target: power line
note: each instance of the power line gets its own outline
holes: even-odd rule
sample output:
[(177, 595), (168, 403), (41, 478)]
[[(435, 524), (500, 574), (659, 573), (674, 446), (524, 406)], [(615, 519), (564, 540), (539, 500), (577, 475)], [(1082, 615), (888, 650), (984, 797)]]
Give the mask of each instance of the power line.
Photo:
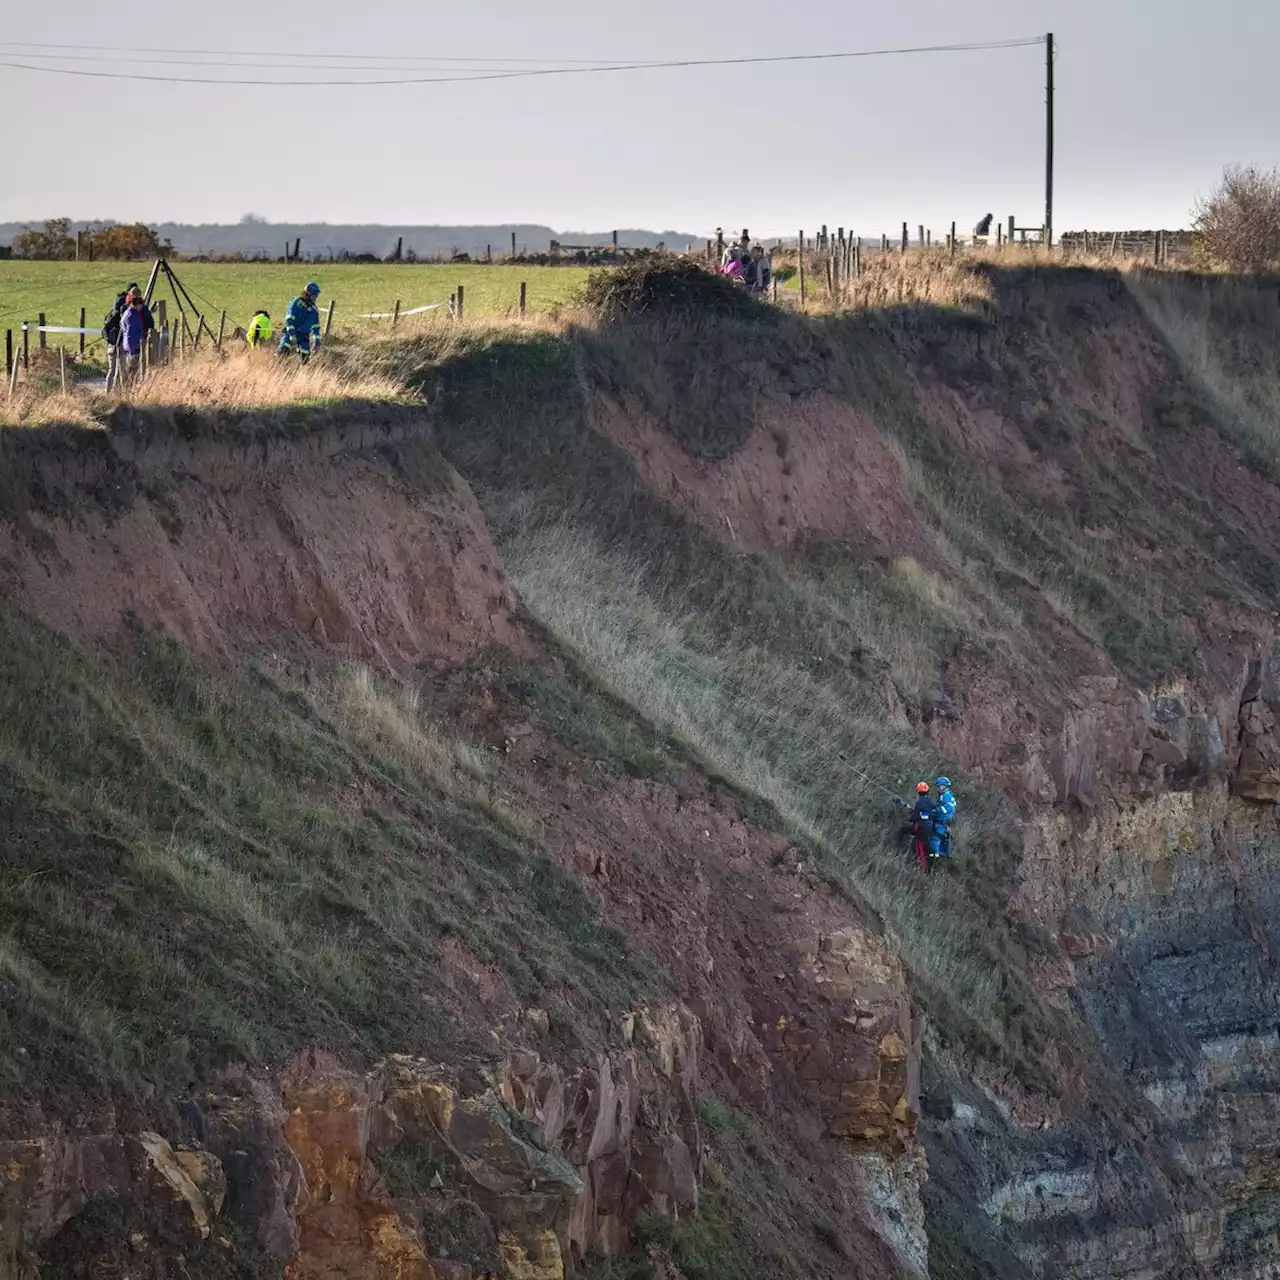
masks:
[(613, 65), (634, 61), (623, 58), (598, 59), (546, 58), (533, 57), (515, 58), (484, 56), (467, 57), (442, 55), (322, 53), (302, 51), (260, 51), (197, 50), (159, 47), (28, 42), (0, 40), (0, 47), (17, 51), (17, 56), (33, 56), (21, 51), (36, 49), (91, 51), (102, 53), (180, 54), (193, 56), (246, 58), (251, 57), (283, 58), (289, 57), (331, 61), (396, 61), (426, 63), (477, 63), (511, 65), (553, 64), (557, 66), (584, 66)]
[(240, 79), (158, 75), (147, 73), (100, 71), (78, 68), (49, 67), (5, 60), (0, 62), (0, 67), (54, 75), (177, 84), (203, 84), (233, 87), (376, 87), (506, 80), (510, 79), (624, 72), (647, 70), (823, 62), (903, 55), (968, 52), (1027, 47), (1044, 43), (1041, 37), (1008, 40), (825, 53), (619, 63), (606, 65), (571, 66), (487, 72), (476, 74), (368, 80), (315, 79), (297, 80)]
[[(499, 64), (513, 60), (491, 59), (415, 58), (408, 56), (399, 63), (365, 63), (345, 61), (343, 65), (330, 67), (314, 62), (248, 61), (244, 59), (300, 57), (335, 59), (344, 55), (228, 54), (224, 57), (242, 59), (238, 61), (226, 61), (211, 52), (191, 51), (189, 57), (150, 57), (115, 49), (98, 53), (33, 52), (25, 50), (8, 50), (6, 56), (50, 62), (94, 62), (139, 65), (182, 66), (241, 69), (288, 70), (306, 69), (311, 71), (330, 70), (337, 72), (360, 71), (380, 72), (429, 70), (429, 66), (410, 64), (440, 62), (456, 73), (484, 73), (502, 69)], [(565, 63), (565, 70), (595, 68), (597, 64)], [(553, 58), (529, 61), (554, 63)], [(544, 70), (539, 67), (521, 68), (531, 71)], [(549, 70), (559, 70), (561, 64), (557, 64)]]

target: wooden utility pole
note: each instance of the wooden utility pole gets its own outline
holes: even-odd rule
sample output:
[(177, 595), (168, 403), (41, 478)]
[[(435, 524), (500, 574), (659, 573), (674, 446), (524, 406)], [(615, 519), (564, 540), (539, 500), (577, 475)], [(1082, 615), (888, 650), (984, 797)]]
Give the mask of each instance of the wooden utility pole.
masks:
[(1046, 183), (1044, 225), (1044, 238), (1047, 249), (1053, 245), (1054, 148), (1055, 135), (1054, 116), (1054, 76), (1055, 42), (1053, 33), (1048, 33), (1045, 38), (1046, 47)]

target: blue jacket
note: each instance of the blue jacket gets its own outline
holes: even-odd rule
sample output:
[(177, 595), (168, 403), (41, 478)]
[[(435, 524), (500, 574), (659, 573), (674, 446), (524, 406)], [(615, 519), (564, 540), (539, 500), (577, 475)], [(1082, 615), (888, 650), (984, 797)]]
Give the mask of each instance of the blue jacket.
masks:
[(281, 343), (281, 350), (295, 348), (301, 351), (310, 351), (313, 345), (318, 344), (320, 339), (320, 316), (317, 307), (303, 296), (299, 296), (292, 301), (287, 312)]
[(934, 820), (936, 826), (945, 829), (949, 827), (956, 814), (957, 808), (957, 802), (951, 790), (943, 790), (939, 794), (935, 807)]
[(129, 355), (138, 354), (141, 350), (148, 330), (145, 313), (142, 309), (126, 308), (121, 317), (121, 331), (120, 344), (123, 351)]

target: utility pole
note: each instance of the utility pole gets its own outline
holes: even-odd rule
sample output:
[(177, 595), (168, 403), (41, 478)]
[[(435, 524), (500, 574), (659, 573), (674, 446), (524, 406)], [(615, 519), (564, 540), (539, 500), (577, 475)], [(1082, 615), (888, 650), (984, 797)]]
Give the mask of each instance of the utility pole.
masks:
[(1047, 250), (1053, 243), (1054, 147), (1054, 70), (1055, 44), (1053, 32), (1045, 36), (1046, 52), (1046, 180), (1044, 226), (1044, 238)]

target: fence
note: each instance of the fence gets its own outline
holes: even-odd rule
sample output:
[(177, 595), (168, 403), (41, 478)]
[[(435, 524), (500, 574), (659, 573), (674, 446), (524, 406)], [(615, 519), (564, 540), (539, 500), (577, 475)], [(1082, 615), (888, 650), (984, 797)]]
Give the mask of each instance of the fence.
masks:
[(1193, 260), (1197, 241), (1196, 233), (1188, 230), (1131, 230), (1127, 231), (1085, 231), (1064, 233), (1059, 240), (1064, 253), (1080, 253), (1095, 256), (1125, 259), (1149, 259), (1157, 265), (1175, 262), (1189, 262)]
[[(155, 328), (149, 338), (143, 361), (149, 368), (196, 353), (207, 334), (207, 347), (221, 352), (228, 338), (237, 342), (245, 338), (245, 331), (238, 326), (227, 334), (227, 311), (221, 311), (216, 332), (203, 313), (194, 313), (194, 320), (180, 307), (176, 319), (169, 321), (167, 299), (156, 303)], [(39, 351), (48, 350), (48, 335), (78, 337), (78, 354), (82, 361), (86, 353), (86, 339), (105, 342), (99, 329), (86, 326), (86, 309), (81, 307), (79, 326), (49, 325), (41, 312), (35, 322), (23, 321), (16, 330), (11, 328), (5, 330), (5, 376), (12, 395), (20, 371), (30, 370), (33, 337)], [(460, 284), (448, 299), (407, 308), (396, 298), (391, 311), (357, 314), (352, 318), (371, 321), (389, 320), (393, 329), (406, 318), (447, 310), (450, 319), (465, 319), (466, 287)], [(512, 313), (525, 318), (528, 310), (528, 283), (521, 280), (513, 300)], [(331, 331), (337, 304), (336, 299), (329, 302), (323, 326), (323, 338), (327, 340)], [(65, 345), (58, 343), (64, 390), (69, 379)], [(79, 374), (73, 363), (69, 370), (73, 381)]]
[[(1014, 215), (1001, 222), (990, 221), (988, 232), (959, 233), (956, 221), (939, 236), (922, 223), (914, 229), (905, 221), (894, 236), (882, 233), (877, 242), (837, 226), (833, 235), (827, 224), (811, 235), (801, 229), (794, 239), (773, 239), (772, 254), (794, 256), (800, 300), (804, 302), (816, 284), (823, 284), (832, 297), (862, 274), (864, 254), (904, 256), (913, 253), (944, 254), (951, 259), (975, 251), (1001, 253), (1008, 249), (1032, 249), (1062, 261), (1085, 256), (1133, 260), (1150, 259), (1156, 266), (1192, 261), (1197, 237), (1190, 231), (1073, 232), (1062, 235), (1056, 245), (1046, 245), (1042, 226), (1019, 226)], [(727, 241), (722, 230), (705, 242), (705, 260), (714, 269), (724, 261), (727, 250), (753, 241), (745, 228), (740, 239)], [(778, 278), (775, 271), (773, 288), (776, 299)]]

